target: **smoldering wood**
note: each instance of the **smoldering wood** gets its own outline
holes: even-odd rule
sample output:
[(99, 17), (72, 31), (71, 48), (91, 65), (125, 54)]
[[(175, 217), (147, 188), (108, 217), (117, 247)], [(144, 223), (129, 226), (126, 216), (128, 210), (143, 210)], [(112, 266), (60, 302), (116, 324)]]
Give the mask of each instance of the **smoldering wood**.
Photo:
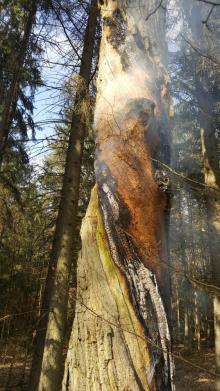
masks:
[[(82, 229), (82, 253), (79, 259), (78, 272), (78, 291), (77, 300), (82, 302), (106, 319), (118, 319), (120, 329), (124, 320), (118, 318), (118, 311), (129, 312), (127, 307), (116, 308), (109, 290), (114, 292), (114, 300), (119, 300), (121, 293), (113, 287), (115, 283), (112, 273), (116, 273), (119, 284), (125, 286), (126, 300), (134, 312), (135, 322), (141, 329), (144, 336), (149, 357), (147, 364), (141, 358), (140, 365), (145, 367), (144, 374), (136, 369), (136, 358), (132, 344), (128, 346), (128, 352), (121, 353), (124, 367), (129, 352), (130, 361), (127, 368), (123, 368), (114, 354), (110, 357), (111, 373), (111, 380), (107, 379), (108, 372), (99, 348), (100, 342), (104, 350), (108, 347), (97, 334), (97, 326), (85, 310), (78, 304), (67, 360), (63, 388), (69, 390), (76, 388), (83, 390), (107, 388), (111, 390), (110, 383), (115, 384), (114, 389), (146, 389), (169, 390), (173, 388), (173, 365), (171, 355), (171, 341), (168, 316), (170, 305), (169, 275), (164, 220), (164, 213), (167, 202), (166, 192), (155, 177), (155, 169), (152, 163), (152, 157), (158, 157), (157, 151), (160, 146), (160, 139), (164, 146), (166, 155), (168, 111), (169, 104), (168, 87), (169, 82), (163, 62), (163, 58), (166, 48), (164, 41), (165, 13), (163, 9), (159, 9), (146, 23), (145, 19), (155, 4), (154, 0), (140, 4), (133, 0), (128, 2), (105, 1), (101, 8), (103, 24), (103, 35), (100, 52), (99, 73), (97, 84), (98, 90), (95, 113), (96, 147), (96, 160), (95, 167), (98, 197), (98, 204), (94, 200), (94, 193)], [(102, 237), (106, 250), (104, 257), (102, 247), (97, 239), (97, 216), (103, 227)], [(124, 349), (124, 343), (118, 340), (117, 352)], [(79, 378), (82, 367), (85, 372), (84, 378)], [(82, 360), (83, 351), (87, 360), (84, 366)], [(142, 14), (134, 12), (140, 5)], [(108, 266), (107, 274), (103, 278), (103, 270)], [(135, 368), (135, 374), (131, 381), (130, 374)], [(100, 285), (99, 296), (97, 299), (97, 284)], [(121, 372), (119, 379), (114, 375), (119, 373), (119, 364)], [(92, 342), (96, 353), (90, 348)], [(93, 337), (90, 341), (90, 327)], [(110, 314), (106, 312), (106, 308), (110, 308)], [(124, 376), (127, 369), (128, 376)]]

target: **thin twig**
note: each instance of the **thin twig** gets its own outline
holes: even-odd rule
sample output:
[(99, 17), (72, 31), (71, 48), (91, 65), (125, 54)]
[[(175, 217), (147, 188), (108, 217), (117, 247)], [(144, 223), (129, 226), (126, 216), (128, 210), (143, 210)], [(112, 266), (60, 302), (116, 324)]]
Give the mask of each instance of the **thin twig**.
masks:
[(180, 173), (176, 171), (166, 164), (156, 159), (152, 158), (151, 159), (151, 160), (157, 163), (158, 163), (164, 167), (173, 174), (179, 177), (184, 180), (197, 185), (202, 186), (202, 187), (211, 189), (217, 192), (220, 192), (220, 190), (216, 188), (213, 186), (208, 185), (202, 182), (197, 181), (188, 177), (183, 174)]
[(215, 7), (216, 6), (220, 6), (220, 3), (216, 3), (210, 0), (198, 0), (196, 1), (201, 2), (214, 6)]
[(184, 39), (184, 41), (190, 45), (193, 50), (201, 56), (214, 63), (218, 65), (220, 65), (220, 61), (219, 61), (210, 55), (208, 54), (203, 53), (198, 47), (194, 46), (194, 44), (181, 33), (180, 32), (180, 36)]
[(159, 4), (158, 4), (154, 10), (149, 13), (145, 19), (145, 21), (148, 21), (151, 16), (156, 13), (158, 9), (162, 6), (163, 0), (160, 0)]

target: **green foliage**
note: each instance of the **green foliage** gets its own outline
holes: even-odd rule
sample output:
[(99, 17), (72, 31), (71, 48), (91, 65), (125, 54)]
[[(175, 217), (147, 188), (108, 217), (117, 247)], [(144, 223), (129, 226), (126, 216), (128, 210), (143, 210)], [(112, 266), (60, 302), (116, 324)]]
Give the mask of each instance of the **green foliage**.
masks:
[(2, 113), (6, 104), (10, 86), (17, 77), (18, 89), (17, 99), (14, 104), (17, 106), (13, 110), (13, 124), (11, 132), (20, 134), (23, 138), (27, 137), (28, 127), (34, 132), (33, 120), (32, 119), (34, 94), (37, 86), (41, 85), (41, 81), (39, 68), (39, 60), (42, 50), (39, 45), (37, 38), (33, 30), (30, 37), (25, 55), (25, 60), (21, 69), (17, 69), (19, 58), (23, 49), (23, 40), (26, 23), (33, 2), (22, 0), (24, 1), (13, 0), (15, 1), (4, 1), (0, 15), (0, 95), (1, 109), (0, 114)]
[[(42, 284), (41, 278), (45, 276), (46, 269), (49, 252), (49, 244), (51, 239), (53, 223), (49, 218), (44, 208), (44, 200), (41, 196), (34, 174), (33, 169), (28, 162), (23, 159), (21, 153), (11, 153), (10, 158), (5, 164), (4, 178), (1, 176), (0, 193), (0, 284), (1, 293), (0, 312), (1, 316), (28, 311), (32, 311), (39, 294), (39, 289)], [(11, 321), (16, 323), (16, 318)]]

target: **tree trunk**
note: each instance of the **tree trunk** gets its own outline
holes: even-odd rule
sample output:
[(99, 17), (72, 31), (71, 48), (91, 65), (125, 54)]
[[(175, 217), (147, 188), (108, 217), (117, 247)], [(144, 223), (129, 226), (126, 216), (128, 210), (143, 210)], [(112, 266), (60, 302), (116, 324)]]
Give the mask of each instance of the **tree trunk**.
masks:
[[(218, 68), (208, 53), (214, 52), (215, 44), (213, 43), (217, 41), (214, 28), (212, 31), (212, 43), (209, 36), (208, 20), (204, 23), (205, 16), (207, 11), (207, 2), (211, 6), (211, 2), (206, 1), (194, 2), (190, 0), (183, 0), (181, 3), (184, 9), (184, 18), (187, 22), (190, 29), (192, 40), (195, 44), (195, 48), (192, 44), (192, 76), (194, 77), (195, 95), (198, 105), (198, 116), (197, 118), (201, 128), (201, 147), (203, 159), (204, 182), (208, 186), (205, 195), (207, 204), (209, 232), (210, 254), (213, 272), (213, 282), (219, 289), (220, 285), (219, 263), (220, 245), (220, 199), (219, 195), (220, 185), (219, 160), (219, 135), (217, 134), (219, 109), (218, 107), (219, 101), (216, 91), (216, 87), (218, 84)], [(216, 363), (216, 371), (220, 374), (220, 297), (215, 295), (214, 301), (215, 339)], [(220, 391), (220, 380), (216, 377), (216, 390)], [(209, 18), (213, 10), (210, 8)], [(206, 53), (205, 57), (202, 53)]]
[(7, 141), (9, 133), (15, 113), (17, 105), (19, 88), (20, 83), (21, 79), (21, 73), (27, 53), (30, 37), (35, 19), (36, 14), (37, 10), (37, 4), (36, 0), (32, 0), (31, 3), (30, 8), (25, 25), (24, 30), (24, 35), (21, 44), (20, 51), (18, 48), (18, 55), (16, 56), (15, 65), (13, 72), (12, 78), (9, 89), (5, 95), (5, 102), (3, 102), (3, 106), (4, 106), (0, 121), (0, 170), (2, 165), (4, 151)]
[[(72, 332), (63, 383), (63, 390), (92, 390), (96, 391), (107, 390), (140, 390), (157, 389), (154, 377), (154, 366), (150, 359), (144, 328), (137, 316), (132, 304), (125, 275), (115, 264), (110, 252), (108, 242), (98, 204), (97, 187), (92, 192), (89, 206), (81, 228), (82, 248), (78, 263), (78, 285), (76, 305), (76, 315)], [(148, 387), (151, 383), (152, 388)]]
[[(210, 64), (206, 63), (207, 69), (203, 66), (201, 67), (203, 60), (197, 52), (195, 55), (195, 87), (198, 104), (198, 118), (200, 123), (201, 149), (203, 160), (204, 183), (208, 186), (206, 196), (208, 220), (209, 232), (209, 244), (213, 276), (213, 284), (220, 288), (219, 258), (220, 250), (220, 183), (219, 160), (219, 137), (216, 133), (217, 122), (216, 113), (218, 110), (218, 98), (214, 92), (213, 78), (210, 74), (215, 72), (214, 63), (212, 71), (210, 73)], [(190, 25), (193, 37), (202, 49), (208, 49), (209, 42), (206, 35), (206, 25), (202, 23), (204, 9), (198, 4), (193, 4), (190, 14)], [(220, 296), (215, 294), (213, 303), (214, 307), (215, 348), (216, 360), (216, 372), (220, 375)], [(217, 376), (215, 384), (216, 391), (220, 391), (220, 378)], [(218, 84), (218, 69), (214, 81)]]
[(98, 202), (94, 192), (82, 229), (82, 252), (78, 262), (78, 288), (76, 314), (66, 363), (63, 390), (98, 390), (104, 389), (135, 390), (146, 389), (170, 390), (172, 386), (173, 367), (171, 355), (171, 343), (167, 315), (170, 309), (169, 271), (167, 261), (167, 250), (164, 225), (164, 214), (166, 203), (167, 178), (163, 172), (155, 171), (152, 162), (156, 149), (158, 157), (160, 150), (159, 141), (162, 125), (167, 126), (168, 99), (167, 88), (168, 81), (163, 62), (166, 49), (164, 40), (165, 28), (165, 11), (156, 1), (140, 2), (133, 0), (118, 3), (110, 0), (102, 4), (103, 35), (100, 52), (98, 91), (95, 114), (97, 157), (95, 165), (98, 197)]
[(79, 193), (79, 188), (84, 139), (86, 134), (87, 122), (85, 108), (88, 103), (88, 91), (91, 73), (96, 27), (98, 12), (96, 0), (92, 0), (84, 41), (84, 45), (79, 76), (80, 76), (79, 85), (77, 90), (73, 115), (72, 120), (70, 138), (65, 167), (64, 180), (54, 238), (52, 250), (42, 303), (42, 309), (34, 344), (34, 352), (29, 387), (30, 390), (57, 390), (61, 381), (62, 356), (63, 342), (65, 332), (68, 298), (68, 292), (69, 278), (73, 257), (73, 246), (77, 212)]
[[(203, 158), (204, 176), (205, 184), (209, 186), (207, 197), (207, 208), (208, 216), (210, 251), (213, 273), (213, 284), (220, 289), (220, 274), (219, 270), (220, 264), (219, 260), (220, 248), (220, 183), (219, 170), (217, 167), (219, 160), (219, 155), (218, 144), (215, 135), (214, 129), (210, 128), (210, 124), (205, 116), (203, 119), (203, 124), (204, 128), (201, 128), (201, 146)], [(216, 372), (220, 374), (220, 295), (214, 295), (214, 318), (215, 340), (216, 368)], [(215, 387), (217, 391), (220, 391), (220, 378), (216, 378)]]

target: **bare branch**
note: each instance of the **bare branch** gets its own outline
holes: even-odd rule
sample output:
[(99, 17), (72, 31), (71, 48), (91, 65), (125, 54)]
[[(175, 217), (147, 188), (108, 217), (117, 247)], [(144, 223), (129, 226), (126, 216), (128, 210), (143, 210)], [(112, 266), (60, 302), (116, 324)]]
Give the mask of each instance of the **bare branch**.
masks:
[(176, 171), (169, 166), (162, 162), (156, 159), (152, 158), (150, 159), (155, 162), (160, 164), (161, 165), (176, 176), (177, 176), (183, 179), (184, 180), (199, 186), (213, 190), (217, 192), (220, 192), (220, 190), (212, 186), (210, 186), (202, 182), (197, 181), (186, 176)]
[(179, 35), (184, 39), (184, 41), (187, 43), (191, 46), (191, 48), (201, 56), (214, 63), (218, 65), (220, 65), (220, 61), (219, 61), (215, 58), (212, 56), (208, 54), (203, 53), (198, 47), (194, 46), (194, 44), (182, 34)]
[(206, 3), (204, 4), (208, 4), (211, 5), (215, 7), (216, 6), (220, 6), (220, 3), (217, 3), (213, 1), (209, 0), (197, 0), (195, 1)]
[(158, 9), (162, 6), (163, 0), (160, 0), (159, 4), (157, 5), (155, 9), (148, 14), (145, 20), (146, 21), (148, 21), (151, 16), (156, 13)]

